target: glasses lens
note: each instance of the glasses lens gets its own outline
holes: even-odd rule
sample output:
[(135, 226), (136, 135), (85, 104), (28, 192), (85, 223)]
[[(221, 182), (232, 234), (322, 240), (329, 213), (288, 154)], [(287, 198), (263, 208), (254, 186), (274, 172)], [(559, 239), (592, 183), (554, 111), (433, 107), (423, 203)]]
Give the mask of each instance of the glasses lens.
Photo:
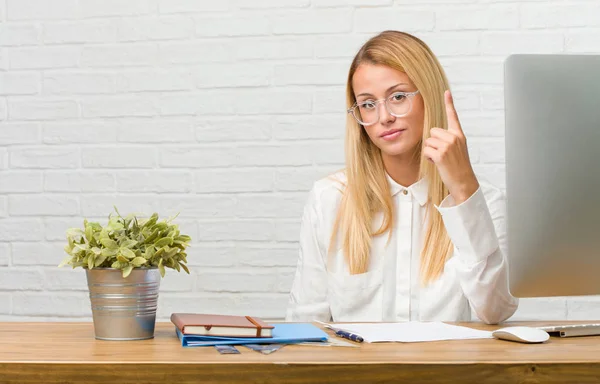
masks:
[(390, 96), (386, 101), (389, 110), (393, 115), (397, 116), (401, 116), (405, 115), (409, 113), (411, 109), (411, 98), (401, 93), (397, 93)]
[(377, 104), (372, 102), (365, 102), (367, 103), (358, 104), (352, 111), (353, 116), (360, 124), (365, 125), (371, 125), (379, 120), (379, 114)]

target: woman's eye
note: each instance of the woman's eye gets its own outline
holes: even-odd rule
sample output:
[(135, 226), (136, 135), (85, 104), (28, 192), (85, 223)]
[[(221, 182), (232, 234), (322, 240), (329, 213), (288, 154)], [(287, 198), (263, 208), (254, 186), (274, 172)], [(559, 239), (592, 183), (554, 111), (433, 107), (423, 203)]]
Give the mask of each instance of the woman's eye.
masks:
[(405, 99), (407, 97), (403, 94), (400, 93), (392, 95), (392, 100), (395, 101), (401, 101)]
[(366, 101), (359, 104), (359, 107), (365, 109), (371, 109), (375, 108), (375, 103), (372, 101)]

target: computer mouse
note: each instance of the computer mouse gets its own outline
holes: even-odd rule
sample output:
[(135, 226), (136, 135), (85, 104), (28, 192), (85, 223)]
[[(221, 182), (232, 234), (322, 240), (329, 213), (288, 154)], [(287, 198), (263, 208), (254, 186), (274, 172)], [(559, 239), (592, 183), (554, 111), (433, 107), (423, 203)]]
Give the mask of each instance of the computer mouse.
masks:
[(550, 336), (546, 331), (536, 328), (532, 327), (520, 326), (513, 326), (499, 329), (492, 332), (492, 336), (497, 339), (513, 341), (525, 343), (541, 343), (545, 342), (549, 340)]

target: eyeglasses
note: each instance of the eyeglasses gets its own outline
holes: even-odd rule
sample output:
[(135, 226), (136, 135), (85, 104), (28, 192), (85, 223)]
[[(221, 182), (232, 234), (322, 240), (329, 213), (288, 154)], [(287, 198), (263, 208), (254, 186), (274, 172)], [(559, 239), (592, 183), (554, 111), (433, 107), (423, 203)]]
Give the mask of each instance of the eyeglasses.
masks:
[(412, 98), (420, 92), (418, 90), (413, 92), (396, 92), (384, 99), (376, 100), (368, 100), (354, 103), (352, 107), (347, 110), (348, 113), (351, 113), (358, 123), (364, 126), (374, 125), (380, 118), (378, 104), (381, 102), (385, 102), (386, 109), (392, 116), (399, 117), (406, 115), (411, 111), (412, 105)]

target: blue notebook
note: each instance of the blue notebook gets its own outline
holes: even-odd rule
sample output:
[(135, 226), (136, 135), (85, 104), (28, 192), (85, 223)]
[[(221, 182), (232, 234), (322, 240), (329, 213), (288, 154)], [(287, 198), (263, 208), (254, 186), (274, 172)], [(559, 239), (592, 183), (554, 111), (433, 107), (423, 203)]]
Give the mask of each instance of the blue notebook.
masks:
[(210, 336), (196, 335), (184, 335), (175, 327), (177, 335), (184, 347), (196, 347), (203, 346), (226, 345), (261, 344), (281, 343), (290, 344), (308, 341), (326, 341), (328, 337), (326, 333), (319, 328), (309, 323), (282, 323), (280, 324), (274, 324), (273, 337), (267, 338), (257, 338), (253, 337), (247, 338)]

